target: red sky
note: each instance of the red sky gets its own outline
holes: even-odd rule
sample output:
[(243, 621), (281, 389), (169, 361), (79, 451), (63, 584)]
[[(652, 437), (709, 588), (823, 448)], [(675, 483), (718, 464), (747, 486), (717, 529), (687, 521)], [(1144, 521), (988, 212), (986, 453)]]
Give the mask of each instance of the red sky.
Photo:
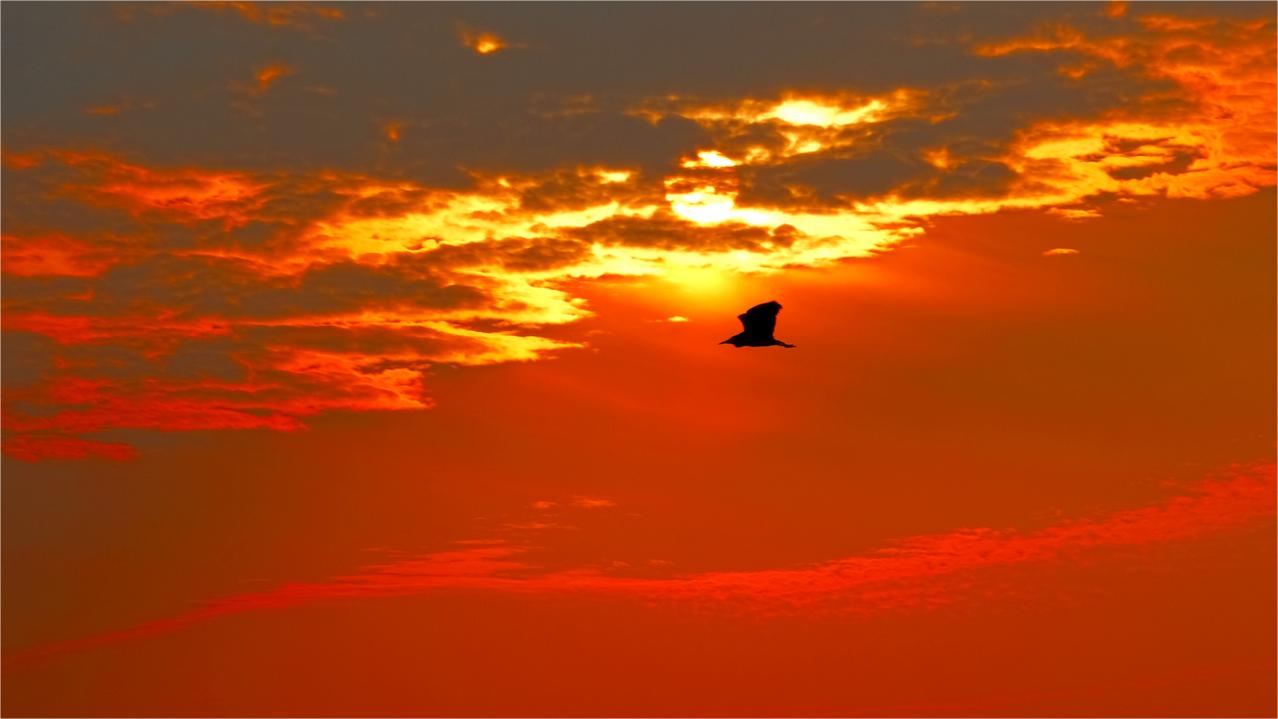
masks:
[[(1275, 40), (1270, 4), (706, 5), (224, 5), (3, 6), (3, 712), (30, 716), (1273, 716), (1275, 706)], [(772, 298), (784, 304), (776, 334), (798, 348), (736, 349), (716, 343), (740, 329), (734, 315)]]

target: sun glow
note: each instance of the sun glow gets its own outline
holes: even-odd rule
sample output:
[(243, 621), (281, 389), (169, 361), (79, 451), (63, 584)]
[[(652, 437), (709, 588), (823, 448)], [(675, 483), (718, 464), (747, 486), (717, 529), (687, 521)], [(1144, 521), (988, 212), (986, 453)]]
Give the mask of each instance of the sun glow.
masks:
[[(740, 288), (740, 278), (737, 272), (725, 267), (686, 265), (672, 268), (662, 274), (662, 280), (676, 286), (685, 292), (701, 296), (715, 296), (734, 295)], [(674, 320), (673, 317), (670, 321), (687, 321), (686, 319)]]
[(711, 224), (723, 222), (733, 217), (735, 205), (735, 195), (723, 193), (713, 185), (702, 185), (690, 190), (668, 193), (667, 198), (673, 211), (678, 215), (696, 223)]
[(508, 45), (504, 39), (494, 33), (486, 31), (473, 31), (467, 30), (462, 32), (462, 40), (463, 44), (479, 55), (490, 55), (506, 48)]
[(888, 106), (882, 101), (876, 99), (858, 107), (848, 109), (835, 105), (811, 99), (790, 99), (778, 104), (769, 112), (761, 116), (764, 119), (776, 119), (792, 125), (813, 125), (823, 127), (831, 127), (851, 125), (871, 121)]
[(607, 170), (601, 169), (596, 171), (596, 175), (601, 183), (606, 184), (612, 184), (623, 183), (629, 181), (633, 174), (630, 170)]
[(684, 160), (681, 164), (683, 168), (709, 168), (716, 169), (732, 167), (738, 165), (739, 163), (714, 150), (706, 150), (697, 152), (697, 159)]

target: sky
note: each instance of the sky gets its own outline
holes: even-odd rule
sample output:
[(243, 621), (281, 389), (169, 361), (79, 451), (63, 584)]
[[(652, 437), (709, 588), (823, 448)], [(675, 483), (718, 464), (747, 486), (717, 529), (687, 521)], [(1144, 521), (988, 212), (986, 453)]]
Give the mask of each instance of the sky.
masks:
[[(2, 165), (3, 713), (14, 716), (1272, 716), (1277, 710), (1275, 483), (1276, 43), (1272, 3), (351, 3), (8, 3), (2, 5)], [(741, 311), (773, 299), (783, 304), (775, 335), (796, 349), (726, 347)]]

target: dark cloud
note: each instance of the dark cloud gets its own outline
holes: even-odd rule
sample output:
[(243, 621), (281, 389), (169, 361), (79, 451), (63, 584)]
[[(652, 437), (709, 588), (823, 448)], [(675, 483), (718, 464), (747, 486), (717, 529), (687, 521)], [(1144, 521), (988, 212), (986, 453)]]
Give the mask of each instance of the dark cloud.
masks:
[(248, 376), (248, 366), (237, 358), (245, 349), (243, 345), (225, 337), (195, 338), (181, 343), (150, 370), (164, 376), (186, 379), (208, 378), (224, 382), (243, 382)]
[(900, 196), (907, 199), (924, 198), (979, 198), (1005, 196), (1009, 192), (1018, 175), (1005, 163), (976, 159), (963, 162), (954, 167), (941, 170), (935, 170), (896, 189)]
[(765, 205), (810, 204), (815, 200), (817, 204), (847, 204), (847, 198), (882, 195), (931, 169), (921, 160), (881, 150), (850, 158), (805, 158), (782, 164), (755, 168), (744, 175), (742, 198), (745, 202)]
[(482, 306), (488, 296), (480, 289), (449, 280), (418, 261), (394, 261), (378, 266), (346, 261), (313, 266), (296, 276), (264, 276), (259, 265), (232, 258), (158, 254), (130, 264), (115, 265), (96, 277), (6, 277), (6, 310), (14, 312), (42, 311), (76, 315), (149, 318), (158, 316), (274, 319), (283, 317), (340, 314), (387, 307), (432, 310)]
[(708, 227), (695, 224), (665, 213), (659, 213), (650, 218), (636, 217), (614, 217), (568, 231), (570, 236), (603, 245), (637, 247), (641, 248), (711, 253), (738, 250), (765, 252), (773, 248), (789, 246), (795, 239), (795, 228), (785, 224), (770, 231), (766, 228), (738, 223), (724, 223)]
[(58, 162), (41, 161), (37, 166), (18, 170), (5, 163), (0, 179), (3, 184), (3, 191), (0, 195), (0, 208), (3, 212), (5, 233), (23, 235), (47, 232), (52, 227), (65, 233), (95, 237), (110, 235), (139, 235), (145, 226), (135, 218), (120, 209), (87, 204), (66, 189), (85, 178), (85, 173)]
[[(645, 177), (641, 172), (633, 172), (622, 181), (607, 181), (595, 172), (579, 168), (552, 171), (536, 178), (534, 184), (520, 189), (520, 208), (533, 212), (545, 212), (559, 210), (578, 210), (587, 207), (607, 204), (618, 200), (624, 204), (657, 204), (663, 201), (663, 192), (659, 177)], [(614, 169), (625, 171), (625, 166)]]
[[(246, 23), (234, 12), (179, 11), (141, 14), (125, 22), (109, 7), (41, 4), (7, 6), (4, 57), (4, 118), (10, 146), (38, 146), (83, 137), (167, 163), (221, 163), (243, 168), (344, 169), (398, 173), (435, 184), (465, 184), (464, 168), (538, 170), (569, 164), (617, 164), (654, 169), (705, 143), (704, 129), (675, 117), (653, 126), (621, 112), (638, 99), (676, 94), (706, 98), (769, 97), (788, 90), (888, 92), (900, 87), (940, 88), (976, 81), (1009, 88), (986, 112), (975, 111), (969, 129), (1005, 135), (1008, 110), (1041, 115), (1063, 109), (1085, 112), (1139, 95), (1149, 81), (1115, 69), (1076, 84), (1058, 76), (1052, 57), (976, 57), (954, 37), (993, 38), (1028, 32), (1045, 21), (1095, 23), (1102, 19), (1091, 4), (1014, 7), (974, 5), (943, 14), (918, 5), (866, 5), (651, 6), (390, 4), (361, 7), (340, 22), (324, 22), (318, 34), (281, 31), (266, 23)], [(493, 28), (519, 46), (490, 57), (478, 57), (461, 45), (454, 33), (459, 24)], [(232, 85), (269, 61), (295, 68), (295, 74), (258, 98), (237, 97)], [(545, 117), (531, 108), (562, 105), (580, 97), (594, 97), (593, 111)], [(89, 115), (84, 109), (126, 95), (134, 105), (111, 116)], [(403, 123), (402, 140), (389, 144), (381, 129), (390, 121)], [(733, 32), (713, 32), (728, 23)]]
[(416, 265), (459, 268), (463, 269), (483, 266), (498, 267), (514, 272), (537, 272), (573, 265), (590, 257), (590, 244), (574, 238), (515, 238), (443, 246), (417, 254), (402, 261)]
[(6, 389), (21, 388), (35, 383), (48, 377), (53, 369), (53, 360), (56, 350), (56, 345), (51, 339), (35, 333), (19, 331), (5, 331), (0, 334), (0, 342), (3, 378)]

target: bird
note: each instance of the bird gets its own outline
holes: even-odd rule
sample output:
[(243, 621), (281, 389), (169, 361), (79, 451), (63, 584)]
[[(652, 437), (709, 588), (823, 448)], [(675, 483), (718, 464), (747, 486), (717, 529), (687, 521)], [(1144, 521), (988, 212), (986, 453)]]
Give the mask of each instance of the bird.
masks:
[(738, 348), (743, 347), (764, 347), (777, 345), (792, 349), (795, 345), (778, 340), (773, 336), (775, 328), (777, 315), (783, 306), (774, 300), (754, 306), (738, 317), (743, 326), (743, 331), (725, 340), (719, 344), (730, 344)]

